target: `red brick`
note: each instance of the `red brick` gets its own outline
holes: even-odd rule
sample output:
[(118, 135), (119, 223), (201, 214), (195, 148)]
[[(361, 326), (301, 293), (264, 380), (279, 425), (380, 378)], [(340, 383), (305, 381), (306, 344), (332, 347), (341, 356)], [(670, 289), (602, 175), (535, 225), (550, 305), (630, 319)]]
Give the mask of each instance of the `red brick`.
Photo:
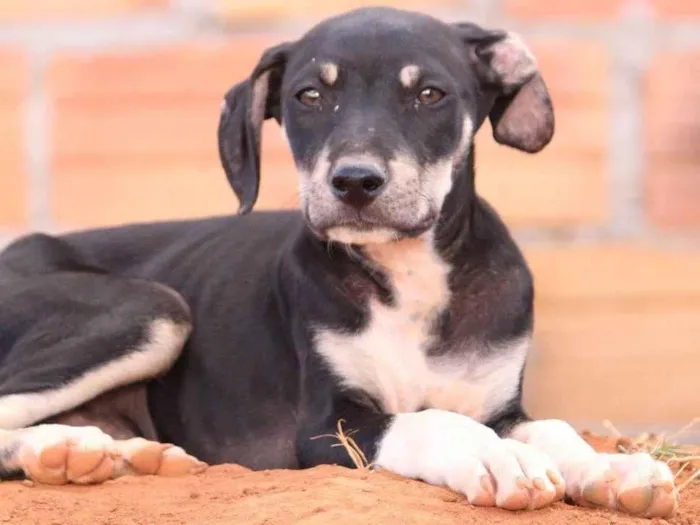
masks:
[[(216, 146), (216, 129), (221, 101), (228, 88), (248, 75), (263, 50), (274, 42), (262, 37), (249, 37), (224, 43), (196, 42), (180, 46), (89, 55), (69, 54), (58, 57), (49, 69), (49, 86), (54, 108), (52, 213), (60, 225), (85, 226), (125, 221), (197, 216), (234, 211), (237, 205), (220, 166)], [(266, 124), (263, 140), (263, 177), (260, 207), (295, 205), (296, 178), (290, 175), (292, 165), (288, 151), (274, 123)], [(108, 199), (95, 199), (99, 195), (107, 195)]]
[(661, 297), (682, 301), (689, 297), (700, 298), (700, 251), (687, 249), (666, 250), (650, 245), (626, 243), (607, 243), (601, 245), (587, 244), (553, 247), (540, 245), (526, 246), (525, 251), (529, 263), (535, 275), (538, 300), (544, 305), (577, 304), (628, 303), (632, 302), (649, 303)]
[(696, 0), (645, 0), (641, 2), (637, 0), (570, 0), (565, 2), (556, 0), (506, 0), (505, 4), (507, 14), (529, 20), (545, 19), (556, 20), (563, 20), (586, 23), (618, 19), (627, 6), (631, 7), (637, 4), (646, 4), (651, 8), (657, 17), (678, 20), (700, 17), (700, 3)]
[[(359, 7), (376, 5), (378, 3), (364, 0), (336, 0), (332, 2), (319, 2), (315, 0), (214, 0), (215, 10), (223, 17), (228, 19), (269, 21), (288, 18), (308, 20), (316, 20), (341, 13)], [(421, 0), (386, 0), (380, 5), (422, 11), (426, 11), (426, 3)], [(465, 0), (434, 0), (430, 5), (431, 10), (443, 8), (456, 7), (465, 8), (469, 3)]]
[(505, 0), (505, 8), (508, 15), (528, 19), (570, 19), (578, 21), (589, 22), (604, 19), (614, 18), (618, 16), (625, 0), (569, 0), (565, 1), (555, 0)]
[(29, 79), (26, 57), (22, 53), (9, 50), (0, 50), (0, 138), (0, 198), (0, 229), (25, 227), (27, 220), (27, 189), (23, 161), (22, 118), (22, 103)]
[(645, 105), (644, 110), (644, 127), (646, 134), (646, 171), (645, 186), (648, 215), (655, 225), (664, 229), (690, 230), (700, 228), (700, 138), (700, 88), (697, 84), (697, 72), (700, 67), (700, 49), (674, 53), (661, 53), (655, 57), (644, 80)]
[(19, 0), (1, 0), (0, 5), (0, 20), (10, 21), (17, 20), (36, 20), (40, 19), (81, 18), (113, 16), (117, 16), (140, 9), (162, 8), (168, 5), (169, 0), (37, 0), (30, 1)]
[(689, 18), (695, 18), (700, 17), (700, 3), (696, 0), (652, 0), (656, 13), (660, 16), (665, 18), (681, 20)]
[(651, 245), (614, 243), (610, 244), (557, 247), (538, 245), (525, 247), (526, 257), (535, 275), (536, 297), (535, 348), (526, 375), (526, 403), (536, 417), (558, 417), (578, 421), (599, 422), (605, 418), (622, 424), (671, 423), (689, 420), (700, 413), (700, 394), (688, 388), (695, 383), (700, 360), (696, 344), (700, 336), (700, 250), (664, 250)]
[(607, 182), (607, 127), (609, 102), (606, 91), (609, 62), (605, 48), (600, 44), (583, 40), (538, 39), (530, 42), (550, 91), (555, 108), (556, 130), (552, 143), (539, 154), (529, 155), (497, 144), (493, 141), (488, 123), (484, 126), (477, 140), (477, 188), (502, 214), (507, 222), (514, 226), (577, 226), (601, 224), (608, 217)]

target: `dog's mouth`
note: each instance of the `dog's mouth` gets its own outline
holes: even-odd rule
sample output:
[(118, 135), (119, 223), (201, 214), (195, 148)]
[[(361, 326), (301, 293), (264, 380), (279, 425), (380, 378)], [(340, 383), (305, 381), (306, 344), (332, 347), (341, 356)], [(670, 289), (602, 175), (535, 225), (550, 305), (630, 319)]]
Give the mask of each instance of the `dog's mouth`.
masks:
[(315, 225), (309, 219), (308, 214), (305, 213), (306, 222), (313, 233), (321, 240), (339, 242), (345, 244), (363, 245), (393, 242), (407, 238), (417, 237), (423, 234), (434, 226), (436, 217), (432, 214), (417, 222), (409, 225), (395, 224), (390, 222), (378, 221), (363, 217), (358, 213), (356, 217), (349, 219), (339, 220), (335, 222), (321, 225)]

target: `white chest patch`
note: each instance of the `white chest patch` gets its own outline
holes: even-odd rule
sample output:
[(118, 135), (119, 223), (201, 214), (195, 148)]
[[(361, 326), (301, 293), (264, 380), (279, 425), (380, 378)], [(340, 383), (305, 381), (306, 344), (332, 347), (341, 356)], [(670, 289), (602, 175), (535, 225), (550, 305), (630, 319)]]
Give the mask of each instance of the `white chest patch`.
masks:
[(513, 342), (504, 348), (455, 350), (449, 358), (427, 357), (427, 350), (434, 341), (431, 332), (438, 314), (448, 306), (450, 295), (448, 284), (449, 267), (433, 249), (431, 237), (384, 244), (368, 245), (366, 249), (369, 255), (388, 275), (394, 290), (395, 305), (387, 306), (374, 299), (370, 302), (370, 318), (365, 330), (355, 335), (326, 329), (317, 330), (315, 340), (316, 348), (345, 387), (363, 389), (381, 403), (382, 409), (389, 413), (413, 412), (425, 408), (436, 408), (464, 414), (481, 421), (512, 398), (516, 391), (530, 338)]

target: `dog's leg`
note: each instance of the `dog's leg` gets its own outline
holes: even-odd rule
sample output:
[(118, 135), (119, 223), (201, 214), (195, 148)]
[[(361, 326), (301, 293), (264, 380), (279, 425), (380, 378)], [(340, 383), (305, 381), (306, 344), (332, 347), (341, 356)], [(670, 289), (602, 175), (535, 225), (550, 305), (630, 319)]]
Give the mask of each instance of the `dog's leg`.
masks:
[(674, 513), (678, 503), (678, 497), (672, 473), (665, 463), (654, 460), (649, 454), (599, 454), (583, 440), (571, 426), (561, 420), (541, 420), (520, 423), (510, 432), (513, 438), (533, 446), (549, 455), (559, 468), (565, 480), (567, 497), (575, 503), (586, 506), (594, 506), (620, 510), (635, 515), (647, 517), (668, 517)]
[(178, 357), (190, 331), (189, 311), (183, 301), (165, 287), (151, 283), (95, 274), (61, 273), (27, 278), (0, 288), (0, 430), (20, 429), (80, 406), (108, 391), (158, 376), (168, 370)]
[(551, 458), (532, 447), (511, 439), (502, 439), (491, 429), (468, 417), (451, 412), (435, 409), (392, 415), (378, 413), (345, 403), (341, 410), (326, 420), (325, 425), (306, 432), (300, 439), (300, 463), (304, 466), (331, 463), (353, 466), (350, 457), (344, 449), (327, 438), (311, 439), (315, 436), (333, 434), (338, 419), (345, 419), (345, 428), (374, 467), (384, 469), (409, 478), (420, 479), (435, 485), (444, 485), (464, 495), (470, 503), (479, 506), (493, 506), (513, 510), (541, 508), (563, 497), (564, 484)]
[[(39, 235), (20, 240), (0, 255), (0, 430), (0, 478), (17, 475), (48, 483), (91, 483), (127, 473), (181, 473), (200, 469), (202, 464), (178, 448), (139, 438), (117, 441), (97, 427), (42, 424), (48, 420), (65, 421), (91, 411), (86, 406), (101, 395), (106, 404), (111, 400), (103, 395), (126, 386), (146, 382), (166, 372), (178, 358), (191, 329), (190, 312), (184, 300), (171, 289), (156, 283), (109, 275), (91, 270), (76, 252), (60, 240)], [(138, 417), (123, 426), (134, 429), (133, 435), (156, 438), (143, 396), (140, 410), (132, 410)]]
[(5, 330), (3, 336), (12, 343), (0, 349), (0, 455), (0, 477), (24, 476), (41, 483), (95, 483), (126, 474), (148, 474), (171, 475), (200, 471), (204, 465), (177, 447), (140, 438), (116, 440), (96, 427), (38, 423), (87, 408), (96, 398), (124, 386), (149, 380), (165, 372), (178, 357), (190, 330), (189, 312), (183, 301), (173, 292), (158, 284), (101, 275), (62, 273), (28, 278), (5, 288), (0, 306), (0, 324)]
[(0, 431), (0, 479), (24, 477), (43, 484), (61, 485), (69, 483), (82, 484), (98, 483), (124, 475), (142, 474), (168, 476), (188, 474), (201, 472), (207, 465), (186, 454), (182, 448), (138, 438), (120, 441), (113, 439), (96, 427), (75, 427), (64, 425), (39, 425), (18, 430)]

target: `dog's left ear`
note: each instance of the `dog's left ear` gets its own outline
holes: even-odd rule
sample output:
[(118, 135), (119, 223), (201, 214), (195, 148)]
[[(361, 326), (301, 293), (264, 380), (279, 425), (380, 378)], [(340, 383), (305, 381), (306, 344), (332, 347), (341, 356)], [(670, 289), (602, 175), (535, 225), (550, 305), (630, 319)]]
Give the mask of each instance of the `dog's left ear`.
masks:
[(470, 23), (461, 23), (456, 26), (468, 50), (470, 57), (482, 84), (484, 91), (491, 94), (489, 115), (495, 140), (499, 143), (510, 146), (529, 153), (536, 153), (545, 147), (552, 139), (554, 132), (554, 115), (552, 103), (545, 83), (539, 72), (533, 55), (527, 47), (517, 35), (501, 31), (491, 31)]
[(251, 211), (258, 197), (260, 178), (260, 153), (262, 124), (265, 119), (274, 118), (281, 123), (280, 92), (282, 76), (291, 44), (285, 43), (266, 50), (249, 78), (231, 88), (226, 94), (222, 107), (218, 130), (219, 156), (229, 182), (239, 201), (239, 215)]

